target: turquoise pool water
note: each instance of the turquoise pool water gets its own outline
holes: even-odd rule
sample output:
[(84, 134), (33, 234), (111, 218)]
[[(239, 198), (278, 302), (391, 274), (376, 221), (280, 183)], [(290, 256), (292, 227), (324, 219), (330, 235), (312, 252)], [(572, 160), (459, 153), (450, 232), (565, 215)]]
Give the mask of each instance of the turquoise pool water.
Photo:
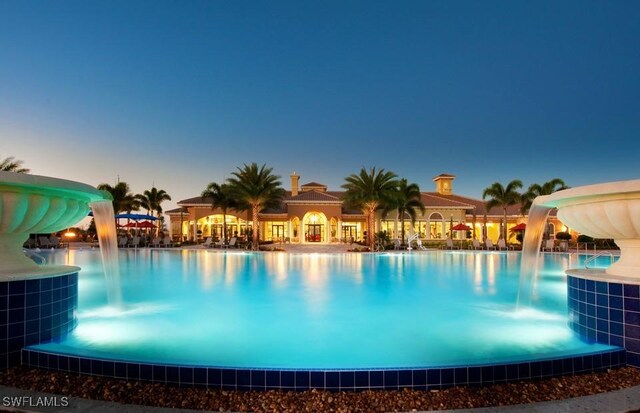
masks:
[(120, 360), (171, 364), (234, 367), (317, 369), (428, 367), (487, 364), (549, 358), (590, 353), (613, 347), (582, 342), (567, 326), (567, 291), (564, 269), (581, 265), (567, 255), (547, 254), (535, 289), (534, 306), (516, 309), (520, 253), (431, 252), (407, 254), (305, 254), (143, 250), (121, 252), (121, 279), (124, 304), (120, 309), (108, 305), (99, 252), (87, 250), (47, 253), (48, 262), (56, 264), (68, 263), (82, 267), (79, 278), (78, 327), (61, 342), (32, 346), (38, 349), (70, 354)]

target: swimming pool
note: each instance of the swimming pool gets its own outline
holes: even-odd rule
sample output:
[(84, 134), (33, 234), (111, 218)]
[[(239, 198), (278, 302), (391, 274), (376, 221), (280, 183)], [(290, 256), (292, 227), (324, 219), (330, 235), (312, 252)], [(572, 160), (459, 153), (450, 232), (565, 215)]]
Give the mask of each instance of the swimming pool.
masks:
[(546, 254), (531, 308), (516, 308), (520, 253), (466, 252), (307, 254), (140, 250), (121, 252), (122, 308), (108, 306), (98, 251), (72, 249), (68, 255), (64, 252), (47, 253), (48, 263), (81, 266), (78, 284), (77, 328), (62, 340), (28, 347), (32, 352), (146, 365), (209, 367), (238, 370), (351, 371), (464, 368), (527, 363), (552, 360), (582, 358), (619, 351), (617, 347), (582, 342), (568, 326), (566, 268), (579, 265), (569, 255)]

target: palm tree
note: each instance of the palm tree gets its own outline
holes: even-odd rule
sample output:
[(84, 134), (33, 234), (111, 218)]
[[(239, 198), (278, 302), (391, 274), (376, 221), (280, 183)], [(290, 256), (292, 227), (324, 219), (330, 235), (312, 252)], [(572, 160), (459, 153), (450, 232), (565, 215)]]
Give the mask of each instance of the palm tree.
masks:
[(158, 220), (155, 232), (157, 236), (163, 229), (162, 226), (164, 225), (163, 218), (161, 215), (163, 211), (161, 204), (165, 201), (169, 201), (172, 199), (167, 192), (161, 189), (159, 191), (154, 185), (150, 190), (146, 190), (141, 194), (135, 195), (135, 198), (141, 208), (147, 209), (147, 213), (158, 218)]
[(238, 208), (238, 203), (231, 193), (231, 187), (227, 184), (220, 185), (212, 181), (201, 194), (203, 201), (208, 197), (210, 200), (212, 210), (216, 208), (220, 208), (223, 214), (223, 238), (228, 240), (227, 232), (226, 217), (228, 209), (233, 208)]
[(414, 183), (409, 184), (407, 179), (403, 178), (398, 181), (397, 187), (390, 202), (384, 206), (384, 213), (385, 215), (392, 210), (396, 210), (401, 222), (401, 240), (404, 244), (405, 236), (405, 230), (404, 226), (405, 214), (408, 214), (411, 220), (412, 225), (416, 222), (416, 210), (418, 210), (424, 214), (425, 207), (421, 199), (420, 187)]
[(19, 160), (15, 160), (15, 158), (11, 156), (4, 159), (0, 162), (0, 171), (14, 172), (19, 173), (29, 173), (30, 169), (22, 167), (23, 161)]
[(104, 190), (110, 193), (113, 198), (113, 207), (115, 214), (122, 212), (130, 212), (136, 210), (136, 211), (140, 208), (140, 204), (138, 200), (130, 191), (129, 185), (125, 182), (119, 182), (114, 186), (104, 183), (97, 186), (98, 190)]
[(522, 195), (516, 190), (523, 187), (521, 180), (513, 180), (506, 185), (505, 187), (497, 181), (489, 187), (485, 188), (483, 192), (483, 199), (490, 197), (486, 204), (487, 211), (494, 207), (502, 207), (504, 214), (504, 222), (501, 235), (501, 238), (506, 240), (507, 207), (509, 206), (518, 204), (522, 200)]
[(161, 204), (165, 201), (170, 201), (171, 199), (170, 195), (166, 191), (161, 189), (159, 191), (154, 185), (150, 190), (146, 190), (141, 194), (136, 195), (135, 197), (141, 207), (147, 210), (151, 214), (158, 217), (162, 214), (163, 210)]
[(272, 168), (268, 168), (264, 163), (260, 168), (255, 162), (249, 165), (245, 164), (242, 168), (238, 167), (236, 172), (232, 173), (233, 177), (227, 179), (227, 183), (229, 187), (230, 196), (236, 200), (240, 205), (245, 204), (251, 210), (253, 226), (252, 231), (252, 248), (257, 249), (259, 244), (258, 231), (259, 219), (258, 215), (261, 210), (268, 207), (275, 207), (279, 206), (285, 192), (281, 185), (280, 176), (272, 174)]
[(390, 203), (398, 185), (397, 175), (393, 172), (380, 169), (378, 172), (374, 166), (368, 171), (363, 167), (358, 175), (352, 174), (345, 178), (346, 183), (341, 186), (346, 191), (343, 197), (344, 201), (350, 206), (362, 209), (367, 217), (368, 223), (367, 243), (372, 249), (375, 241), (374, 226), (375, 212), (381, 207)]
[(569, 188), (561, 178), (555, 178), (549, 181), (548, 181), (541, 185), (537, 184), (533, 184), (529, 186), (527, 192), (522, 195), (522, 212), (523, 214), (527, 213), (530, 208), (532, 204), (534, 199), (538, 196), (549, 195), (557, 191), (567, 189)]

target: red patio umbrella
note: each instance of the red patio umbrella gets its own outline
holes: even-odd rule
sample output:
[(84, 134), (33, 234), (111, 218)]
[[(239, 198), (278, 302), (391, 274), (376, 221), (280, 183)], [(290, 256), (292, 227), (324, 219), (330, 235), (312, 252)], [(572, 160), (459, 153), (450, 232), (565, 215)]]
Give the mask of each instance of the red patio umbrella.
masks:
[(144, 229), (149, 228), (157, 228), (154, 224), (149, 221), (143, 221), (139, 222), (138, 221), (134, 222), (131, 222), (125, 225), (123, 225), (123, 227), (130, 228), (140, 228)]
[[(467, 225), (463, 223), (459, 223), (451, 228), (451, 230), (460, 231), (468, 231), (472, 229), (472, 228)], [(462, 249), (462, 245), (463, 241), (461, 237), (461, 244), (460, 249)]]
[(526, 225), (525, 223), (521, 223), (511, 228), (511, 231), (524, 231), (526, 229)]
[(463, 223), (460, 223), (451, 228), (453, 229), (451, 230), (466, 231), (473, 229), (467, 225)]

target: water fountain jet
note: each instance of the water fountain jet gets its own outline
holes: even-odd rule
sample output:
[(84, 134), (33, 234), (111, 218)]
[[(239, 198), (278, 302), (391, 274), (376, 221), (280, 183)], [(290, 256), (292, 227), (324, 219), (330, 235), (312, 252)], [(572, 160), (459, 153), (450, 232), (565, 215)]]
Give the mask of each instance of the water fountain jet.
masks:
[[(570, 327), (582, 338), (588, 341), (625, 347), (627, 364), (640, 368), (640, 323), (637, 316), (640, 305), (640, 180), (630, 180), (577, 187), (538, 197), (534, 202), (537, 211), (546, 217), (549, 209), (558, 208), (557, 216), (564, 224), (577, 231), (595, 238), (613, 239), (620, 248), (620, 258), (607, 269), (567, 269), (568, 300)], [(523, 253), (523, 270), (521, 274), (521, 286), (531, 285), (535, 279), (528, 279), (525, 260), (526, 249), (538, 254), (545, 219), (541, 219), (529, 238), (525, 238)], [(528, 224), (527, 232), (533, 226)]]
[(0, 310), (11, 315), (10, 326), (7, 319), (0, 321), (0, 340), (7, 345), (0, 350), (0, 369), (20, 363), (20, 351), (23, 346), (45, 341), (66, 334), (76, 326), (78, 267), (57, 265), (38, 265), (24, 254), (23, 245), (31, 233), (51, 233), (60, 231), (76, 224), (88, 215), (91, 203), (108, 199), (104, 193), (88, 185), (71, 181), (41, 176), (0, 171), (0, 295), (7, 296)]

